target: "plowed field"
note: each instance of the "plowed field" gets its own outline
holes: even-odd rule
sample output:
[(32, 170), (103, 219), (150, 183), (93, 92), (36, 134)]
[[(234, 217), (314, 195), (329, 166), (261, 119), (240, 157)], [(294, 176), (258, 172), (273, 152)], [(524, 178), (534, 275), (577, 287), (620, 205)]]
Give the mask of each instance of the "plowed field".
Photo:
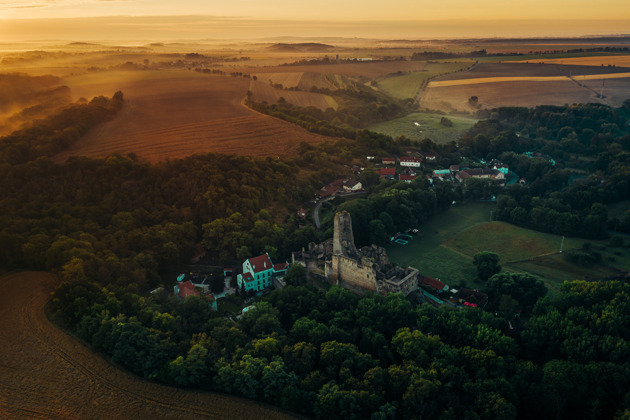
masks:
[(113, 366), (81, 343), (55, 327), (45, 316), (44, 307), (50, 297), (50, 293), (58, 282), (57, 277), (50, 274), (29, 272), (0, 277), (0, 285), (3, 291), (0, 295), (0, 392), (0, 419), (192, 419), (201, 418), (224, 419), (284, 419), (293, 417), (271, 407), (239, 398), (216, 394), (177, 389), (148, 382), (133, 376)]
[(182, 158), (190, 155), (212, 152), (253, 156), (291, 157), (301, 142), (314, 143), (325, 141), (325, 137), (313, 134), (287, 122), (257, 113), (245, 107), (241, 104), (249, 86), (249, 80), (225, 76), (214, 76), (184, 72), (138, 72), (128, 75), (121, 72), (121, 79), (117, 80), (116, 75), (106, 74), (68, 80), (71, 89), (82, 96), (90, 97), (97, 94), (111, 95), (117, 90), (123, 90), (126, 104), (115, 119), (99, 126), (66, 150), (55, 157), (56, 162), (64, 162), (69, 156), (78, 155), (98, 157), (116, 153), (126, 154), (134, 153), (142, 160), (155, 162), (170, 158)]

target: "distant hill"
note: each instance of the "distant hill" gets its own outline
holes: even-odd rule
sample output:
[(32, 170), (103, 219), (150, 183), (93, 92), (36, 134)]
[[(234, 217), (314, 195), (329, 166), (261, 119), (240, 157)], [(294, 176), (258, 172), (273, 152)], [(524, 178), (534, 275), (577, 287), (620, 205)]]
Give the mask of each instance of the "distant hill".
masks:
[(275, 52), (327, 52), (333, 50), (335, 47), (331, 45), (319, 43), (297, 43), (293, 44), (285, 43), (278, 43), (270, 46), (268, 49)]

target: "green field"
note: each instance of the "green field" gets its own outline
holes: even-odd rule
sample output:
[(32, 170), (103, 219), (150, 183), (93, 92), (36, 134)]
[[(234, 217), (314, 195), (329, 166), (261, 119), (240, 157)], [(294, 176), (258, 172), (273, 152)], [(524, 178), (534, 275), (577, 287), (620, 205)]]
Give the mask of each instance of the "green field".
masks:
[(419, 269), (421, 274), (440, 279), (449, 284), (459, 284), (463, 281), (470, 283), (476, 276), (475, 269), (470, 258), (441, 246), (441, 244), (454, 235), (463, 230), (479, 224), (486, 223), (490, 220), (490, 214), (497, 206), (492, 203), (473, 203), (464, 205), (456, 205), (447, 211), (434, 217), (420, 227), (418, 235), (406, 245), (391, 244), (386, 247), (390, 260), (398, 265), (415, 267)]
[(420, 140), (428, 138), (439, 144), (444, 144), (453, 141), (457, 141), (463, 133), (472, 127), (478, 121), (472, 118), (448, 115), (446, 117), (453, 122), (453, 127), (446, 127), (440, 123), (441, 119), (444, 115), (428, 113), (414, 113), (398, 119), (372, 125), (367, 129), (377, 132), (396, 138), (402, 135), (412, 140)]
[(379, 90), (383, 91), (392, 96), (399, 99), (415, 98), (424, 82), (433, 77), (459, 71), (469, 67), (474, 63), (471, 61), (463, 62), (449, 62), (427, 63), (424, 71), (413, 72), (401, 75), (387, 77), (381, 80), (377, 80)]
[(615, 248), (609, 245), (608, 241), (589, 241), (573, 238), (565, 238), (563, 250), (580, 249), (585, 242), (591, 242), (593, 249), (602, 255), (602, 264), (585, 267), (571, 263), (563, 255), (558, 253), (563, 237), (522, 228), (502, 222), (488, 222), (493, 204), (475, 203), (453, 207), (448, 211), (432, 219), (421, 228), (419, 234), (407, 245), (390, 244), (387, 248), (391, 261), (399, 265), (406, 266), (410, 265), (419, 269), (421, 274), (440, 279), (450, 285), (459, 285), (463, 284), (483, 288), (483, 284), (475, 282), (476, 272), (471, 258), (477, 253), (483, 251), (491, 251), (499, 254), (504, 271), (525, 272), (541, 276), (552, 293), (557, 291), (563, 282), (578, 279), (600, 279), (616, 274), (615, 267), (630, 271), (630, 249), (626, 247)]

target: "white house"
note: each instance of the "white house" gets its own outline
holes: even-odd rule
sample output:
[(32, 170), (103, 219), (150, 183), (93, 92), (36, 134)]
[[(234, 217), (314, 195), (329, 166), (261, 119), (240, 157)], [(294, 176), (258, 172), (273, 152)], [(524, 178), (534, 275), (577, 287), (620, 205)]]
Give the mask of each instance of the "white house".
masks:
[(422, 162), (422, 159), (414, 157), (401, 157), (400, 160), (400, 166), (413, 167), (420, 167)]

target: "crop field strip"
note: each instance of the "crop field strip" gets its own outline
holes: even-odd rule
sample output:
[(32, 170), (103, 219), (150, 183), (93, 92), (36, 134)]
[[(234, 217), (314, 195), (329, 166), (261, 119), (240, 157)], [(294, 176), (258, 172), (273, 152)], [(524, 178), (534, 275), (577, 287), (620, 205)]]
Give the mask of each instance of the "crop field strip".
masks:
[(530, 76), (494, 77), (476, 78), (453, 80), (449, 80), (433, 81), (429, 82), (428, 87), (443, 87), (476, 84), (496, 83), (505, 82), (520, 82), (524, 81), (531, 82), (545, 82), (566, 81), (570, 81), (574, 80), (578, 81), (593, 80), (618, 79), (630, 78), (630, 72), (625, 73), (603, 74), (577, 75), (572, 77), (566, 76), (556, 76), (536, 77)]
[(0, 337), (5, 344), (0, 350), (1, 359), (0, 370), (0, 418), (60, 418), (64, 419), (91, 418), (258, 418), (290, 418), (278, 410), (239, 398), (194, 391), (187, 391), (168, 387), (142, 380), (118, 369), (108, 363), (76, 340), (58, 329), (47, 320), (43, 310), (51, 289), (58, 281), (54, 275), (43, 273), (18, 273), (0, 278), (4, 291), (2, 304)]

